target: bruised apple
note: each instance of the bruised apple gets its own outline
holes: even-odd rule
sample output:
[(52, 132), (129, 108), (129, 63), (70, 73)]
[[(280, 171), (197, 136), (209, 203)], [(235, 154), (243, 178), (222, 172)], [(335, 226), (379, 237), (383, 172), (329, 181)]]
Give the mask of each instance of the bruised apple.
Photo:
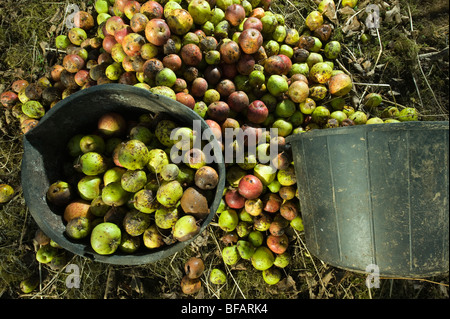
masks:
[(258, 29), (253, 28), (249, 28), (242, 31), (238, 39), (239, 45), (244, 53), (249, 54), (253, 54), (257, 52), (262, 45), (263, 43), (263, 37), (261, 33)]
[(165, 44), (170, 37), (171, 34), (170, 29), (164, 19), (154, 18), (149, 21), (146, 25), (145, 30), (145, 38), (152, 44), (157, 46), (161, 46)]

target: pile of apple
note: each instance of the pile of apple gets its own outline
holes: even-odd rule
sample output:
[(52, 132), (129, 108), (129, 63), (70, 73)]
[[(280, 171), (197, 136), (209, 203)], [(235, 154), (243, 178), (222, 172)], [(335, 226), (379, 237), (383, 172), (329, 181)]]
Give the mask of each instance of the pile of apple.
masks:
[[(99, 118), (97, 127), (90, 132), (77, 134), (68, 141), (67, 147), (70, 160), (66, 163), (64, 178), (51, 184), (47, 192), (47, 198), (50, 203), (60, 208), (66, 227), (66, 235), (73, 240), (82, 240), (89, 239), (90, 245), (95, 252), (102, 255), (114, 254), (117, 250), (127, 254), (139, 251), (142, 242), (147, 249), (153, 249), (190, 239), (199, 233), (201, 221), (209, 215), (209, 204), (219, 180), (218, 173), (212, 166), (208, 166), (201, 156), (198, 161), (195, 153), (203, 151), (193, 148), (196, 133), (191, 128), (178, 126), (174, 121), (144, 114), (136, 121), (127, 121), (125, 117), (118, 113), (107, 113)], [(178, 165), (171, 162), (171, 153), (185, 150), (186, 164)], [(173, 129), (178, 140), (170, 139)]]
[[(172, 98), (192, 109), (205, 119), (224, 149), (231, 146), (225, 144), (224, 133), (227, 128), (240, 129), (257, 137), (259, 154), (275, 143), (280, 154), (270, 165), (254, 154), (247, 154), (243, 163), (227, 163), (227, 188), (217, 215), (220, 228), (225, 232), (223, 238), (226, 245), (223, 250), (224, 261), (231, 266), (241, 258), (250, 260), (255, 268), (262, 271), (266, 281), (272, 285), (280, 279), (280, 269), (288, 264), (289, 229), (302, 230), (294, 167), (284, 137), (311, 130), (353, 125), (418, 120), (417, 110), (410, 108), (383, 107), (381, 96), (375, 93), (366, 96), (361, 109), (356, 110), (345, 100), (353, 86), (351, 76), (335, 67), (335, 60), (340, 55), (341, 45), (332, 39), (334, 25), (326, 19), (325, 11), (335, 6), (334, 0), (322, 0), (316, 9), (308, 14), (304, 25), (295, 28), (286, 26), (283, 15), (270, 11), (271, 0), (173, 0), (169, 1), (97, 0), (92, 11), (81, 11), (74, 14), (74, 27), (56, 38), (55, 47), (65, 54), (61, 63), (53, 66), (47, 75), (42, 77), (34, 84), (20, 79), (11, 84), (11, 89), (1, 95), (1, 103), (20, 119), (22, 133), (32, 129), (53, 105), (78, 90), (106, 83), (119, 83), (132, 85)], [(278, 136), (272, 139), (261, 131), (265, 128), (278, 129)], [(231, 147), (235, 150), (249, 145), (239, 145), (233, 140)], [(346, 1), (345, 5), (355, 6), (356, 1)]]

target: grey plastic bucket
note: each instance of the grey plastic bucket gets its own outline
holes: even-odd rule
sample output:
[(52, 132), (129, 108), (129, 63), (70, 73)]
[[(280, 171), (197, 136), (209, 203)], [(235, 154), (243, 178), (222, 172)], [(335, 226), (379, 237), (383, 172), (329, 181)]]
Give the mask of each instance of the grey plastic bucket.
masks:
[[(201, 131), (209, 130), (209, 126), (199, 115), (189, 108), (178, 102), (165, 96), (153, 94), (147, 90), (128, 85), (116, 84), (103, 84), (79, 91), (59, 102), (41, 119), (39, 125), (26, 134), (23, 139), (24, 149), (21, 171), (21, 178), (24, 197), (27, 205), (34, 219), (38, 225), (48, 236), (65, 249), (73, 253), (90, 258), (96, 261), (112, 264), (134, 265), (151, 263), (176, 253), (191, 243), (196, 238), (151, 250), (142, 248), (137, 252), (130, 254), (118, 252), (111, 255), (100, 255), (94, 252), (88, 243), (70, 240), (65, 234), (65, 227), (60, 209), (48, 205), (45, 195), (50, 184), (61, 178), (66, 147), (68, 140), (74, 135), (81, 132), (88, 127), (94, 127), (99, 117), (107, 112), (117, 112), (126, 116), (146, 113), (163, 114), (170, 117), (179, 124), (191, 127), (193, 120), (201, 120)], [(215, 163), (209, 164), (216, 169), (219, 175), (219, 183), (210, 204), (210, 214), (201, 222), (200, 234), (204, 231), (211, 221), (220, 203), (225, 185), (225, 169), (221, 152), (215, 152)], [(204, 136), (211, 136), (209, 143), (218, 143), (210, 134)]]
[(307, 246), (312, 254), (330, 265), (358, 272), (376, 272), (381, 276), (418, 278), (448, 273), (449, 267), (449, 168), (448, 162), (449, 140), (449, 122), (406, 122), (375, 125), (364, 125), (322, 130), (315, 130), (288, 137), (287, 142), (291, 143)]

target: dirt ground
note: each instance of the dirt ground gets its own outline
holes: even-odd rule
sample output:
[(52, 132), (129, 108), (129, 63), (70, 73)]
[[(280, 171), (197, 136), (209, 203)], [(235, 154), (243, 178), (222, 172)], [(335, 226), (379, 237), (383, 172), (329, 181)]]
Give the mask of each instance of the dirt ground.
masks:
[[(0, 182), (10, 184), (15, 190), (15, 197), (9, 202), (0, 206), (0, 299), (72, 299), (83, 298), (94, 299), (111, 298), (128, 299), (135, 298), (170, 299), (174, 298), (195, 299), (389, 299), (449, 299), (449, 274), (417, 280), (399, 278), (381, 280), (379, 288), (368, 288), (365, 283), (366, 276), (333, 267), (322, 262), (309, 254), (302, 233), (294, 234), (290, 249), (294, 262), (283, 271), (283, 279), (275, 286), (266, 285), (260, 274), (247, 263), (241, 262), (231, 268), (227, 266), (228, 282), (219, 288), (210, 284), (206, 276), (202, 277), (203, 286), (199, 293), (191, 296), (182, 293), (179, 284), (183, 274), (183, 264), (190, 256), (201, 256), (206, 263), (206, 274), (214, 267), (225, 268), (219, 252), (221, 232), (214, 224), (191, 245), (177, 254), (152, 264), (137, 266), (118, 266), (103, 264), (65, 252), (66, 265), (75, 264), (80, 271), (80, 287), (75, 289), (67, 287), (68, 273), (65, 268), (53, 269), (36, 261), (35, 254), (37, 247), (33, 241), (37, 227), (23, 199), (20, 176), (20, 165), (23, 152), (21, 132), (16, 118), (2, 108), (0, 112)], [(352, 73), (355, 86), (352, 104), (359, 108), (363, 97), (372, 91), (381, 94), (385, 105), (412, 106), (419, 110), (422, 120), (449, 120), (449, 58), (448, 47), (449, 25), (449, 1), (372, 0), (360, 2), (353, 12), (339, 11), (334, 20), (335, 32), (333, 36), (344, 45), (338, 66)], [(56, 36), (65, 32), (64, 13), (67, 4), (76, 3), (84, 10), (92, 10), (93, 1), (62, 1), (0, 0), (0, 92), (10, 89), (11, 83), (18, 78), (36, 82), (62, 56), (55, 54), (54, 41)], [(272, 11), (284, 14), (288, 25), (301, 28), (307, 13), (317, 6), (313, 1), (273, 0)], [(366, 7), (371, 4), (379, 5), (381, 21), (378, 29), (368, 29)], [(19, 285), (22, 280), (34, 276), (39, 280), (38, 289), (26, 294), (21, 291)], [(360, 41), (363, 34), (369, 34), (368, 44)]]

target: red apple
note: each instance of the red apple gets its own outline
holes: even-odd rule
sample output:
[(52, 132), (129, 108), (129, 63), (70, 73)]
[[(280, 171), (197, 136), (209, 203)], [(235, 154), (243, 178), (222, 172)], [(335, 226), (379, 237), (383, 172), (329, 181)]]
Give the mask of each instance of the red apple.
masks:
[(204, 76), (210, 85), (215, 85), (219, 82), (222, 77), (222, 70), (220, 66), (212, 65), (208, 65), (205, 70), (204, 72)]
[(182, 59), (185, 64), (189, 66), (196, 66), (201, 62), (202, 58), (202, 53), (200, 49), (197, 45), (193, 43), (190, 43), (183, 46), (180, 53)]
[(149, 20), (156, 18), (162, 18), (164, 9), (162, 5), (155, 1), (146, 1), (141, 5), (140, 9), (140, 13), (146, 15)]
[(249, 75), (254, 69), (256, 63), (255, 59), (252, 55), (246, 54), (242, 54), (236, 66), (238, 73), (244, 75)]
[(231, 94), (236, 91), (235, 85), (234, 82), (229, 79), (223, 79), (217, 84), (216, 89), (219, 93), (221, 97), (221, 98), (225, 99), (226, 98)]
[(255, 100), (248, 106), (247, 113), (247, 119), (252, 122), (257, 124), (261, 124), (262, 123), (266, 120), (269, 114), (269, 111), (265, 103), (260, 100)]
[(157, 58), (153, 58), (146, 61), (143, 66), (143, 71), (145, 76), (150, 79), (155, 79), (157, 73), (164, 68), (164, 66), (162, 62), (158, 59)]
[(126, 17), (131, 20), (132, 18), (135, 14), (140, 12), (141, 4), (137, 1), (131, 0), (126, 2), (123, 8), (123, 11)]
[(286, 219), (290, 221), (291, 221), (296, 217), (298, 216), (299, 210), (298, 205), (292, 200), (288, 201), (286, 201), (281, 205), (280, 210), (280, 214)]
[(279, 55), (272, 55), (265, 60), (264, 65), (264, 71), (268, 73), (270, 75), (281, 75), (285, 72), (287, 67), (286, 64), (285, 59)]
[(292, 62), (290, 58), (288, 56), (281, 54), (277, 55), (282, 58), (284, 62), (285, 66), (285, 67), (281, 74), (286, 75), (287, 75), (289, 71), (290, 71), (292, 66)]
[(134, 32), (138, 33), (144, 31), (147, 23), (148, 23), (149, 20), (146, 15), (145, 15), (141, 13), (137, 13), (133, 15), (133, 16), (130, 20), (130, 26)]
[(222, 134), (222, 129), (220, 125), (215, 121), (210, 119), (206, 119), (205, 121), (208, 125), (212, 133), (216, 138), (217, 140), (221, 140)]
[(255, 199), (259, 197), (262, 193), (263, 191), (263, 185), (259, 178), (254, 175), (249, 174), (245, 176), (239, 181), (238, 189), (239, 193), (242, 197), (243, 197), (247, 199)]
[(242, 134), (244, 141), (244, 145), (248, 147), (253, 147), (257, 145), (260, 143), (263, 137), (263, 132), (261, 128), (254, 124), (243, 124), (241, 127), (240, 134)]
[(130, 33), (123, 38), (122, 44), (124, 51), (127, 55), (131, 57), (139, 55), (142, 45), (145, 44), (145, 38), (141, 35), (137, 33)]
[(197, 77), (192, 83), (190, 93), (195, 97), (202, 97), (205, 93), (208, 88), (208, 83), (205, 79), (201, 77)]
[(261, 7), (258, 7), (254, 8), (250, 14), (250, 17), (255, 17), (259, 19), (261, 19), (265, 14), (265, 10)]
[(176, 93), (176, 100), (181, 103), (185, 105), (191, 109), (195, 109), (194, 108), (196, 102), (194, 98), (191, 94), (183, 92), (178, 92), (180, 93)]
[(240, 209), (244, 207), (245, 205), (245, 198), (239, 194), (238, 190), (236, 189), (228, 189), (225, 194), (224, 199), (227, 206), (233, 209)]
[(239, 45), (235, 42), (231, 40), (221, 45), (219, 51), (221, 56), (221, 60), (225, 63), (230, 64), (235, 63), (239, 60), (240, 56), (240, 52)]
[(122, 18), (118, 16), (109, 17), (104, 26), (104, 31), (106, 31), (105, 35), (109, 34), (110, 35), (114, 36), (115, 32), (121, 25), (125, 24)]
[(283, 199), (276, 193), (269, 193), (264, 196), (263, 201), (263, 205), (264, 205), (263, 209), (268, 212), (273, 213), (277, 212), (280, 208), (283, 201)]
[(121, 25), (115, 30), (114, 37), (117, 42), (118, 43), (122, 43), (124, 37), (129, 34), (132, 33), (133, 33), (133, 31), (129, 25), (125, 24)]
[(145, 36), (148, 41), (153, 44), (157, 46), (161, 46), (165, 44), (170, 37), (171, 34), (170, 29), (164, 19), (154, 18), (149, 21), (146, 26), (145, 31)]
[(256, 29), (250, 28), (242, 31), (238, 39), (239, 45), (244, 53), (249, 54), (253, 54), (257, 52), (258, 50), (262, 45), (263, 41), (263, 37), (260, 31)]
[(75, 54), (69, 54), (64, 57), (63, 61), (63, 65), (66, 70), (71, 73), (76, 73), (80, 70), (85, 66), (85, 61), (79, 55)]
[(114, 36), (112, 35), (106, 35), (102, 42), (102, 46), (105, 51), (109, 53), (111, 53), (112, 47), (117, 43), (118, 43)]
[(273, 252), (277, 254), (281, 254), (285, 252), (287, 249), (289, 244), (289, 240), (286, 234), (284, 234), (280, 236), (275, 236), (271, 234), (267, 236), (266, 244), (267, 242), (267, 247)]
[(89, 72), (88, 70), (83, 69), (81, 70), (80, 70), (76, 73), (75, 74), (74, 79), (78, 86), (82, 87), (87, 83), (88, 83), (90, 79)]
[(163, 57), (162, 64), (163, 62), (164, 66), (170, 69), (175, 72), (181, 69), (182, 65), (182, 61), (179, 55), (175, 54), (170, 54)]
[(249, 103), (249, 99), (247, 94), (243, 91), (235, 91), (228, 96), (227, 103), (229, 105), (230, 109), (236, 112), (241, 112), (248, 107)]
[(238, 26), (244, 20), (246, 15), (245, 10), (243, 6), (239, 4), (233, 4), (229, 6), (228, 6), (225, 11), (225, 19), (233, 26)]
[(263, 28), (263, 25), (260, 19), (256, 17), (250, 17), (246, 19), (243, 25), (243, 30), (250, 29), (255, 29), (261, 32)]
[(222, 101), (215, 101), (208, 105), (207, 113), (208, 117), (218, 122), (222, 122), (223, 121), (228, 117), (230, 110), (228, 104)]
[(222, 71), (222, 77), (224, 78), (233, 80), (238, 74), (237, 65), (236, 63), (229, 64), (223, 63), (222, 64), (221, 62), (220, 67)]

